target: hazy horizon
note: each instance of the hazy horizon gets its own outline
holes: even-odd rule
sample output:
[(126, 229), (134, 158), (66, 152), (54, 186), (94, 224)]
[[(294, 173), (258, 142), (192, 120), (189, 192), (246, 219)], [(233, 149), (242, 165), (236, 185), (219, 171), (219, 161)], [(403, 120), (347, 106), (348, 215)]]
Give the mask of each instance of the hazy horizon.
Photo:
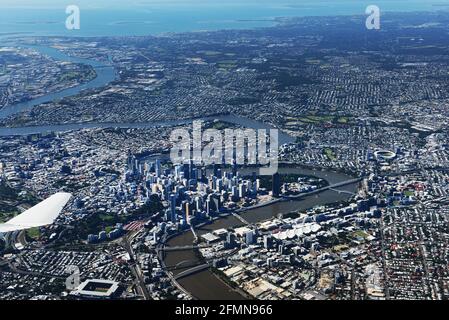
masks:
[(311, 6), (322, 5), (324, 4), (333, 6), (337, 5), (358, 5), (375, 4), (381, 6), (391, 6), (404, 5), (404, 10), (408, 6), (420, 4), (423, 5), (449, 5), (449, 0), (430, 1), (426, 0), (380, 0), (376, 1), (356, 0), (283, 0), (279, 1), (273, 0), (227, 0), (223, 1), (219, 0), (135, 0), (124, 3), (120, 0), (98, 0), (94, 1), (88, 0), (75, 0), (63, 2), (56, 0), (41, 0), (37, 3), (32, 0), (2, 0), (0, 4), (0, 8), (5, 8), (56, 9), (70, 5), (76, 5), (91, 9), (108, 8), (131, 8), (152, 7), (156, 8), (165, 7), (181, 7), (190, 6), (201, 7), (246, 6), (268, 6), (276, 8), (286, 6), (300, 6), (304, 5)]
[[(37, 3), (31, 0), (2, 0), (0, 4), (0, 34), (15, 33), (24, 33), (36, 35), (93, 36), (115, 36), (159, 34), (169, 32), (184, 32), (226, 29), (247, 29), (270, 26), (274, 24), (273, 19), (279, 17), (323, 16), (353, 15), (358, 14), (363, 15), (367, 6), (373, 4), (373, 0), (283, 0), (279, 1), (271, 0), (230, 0), (226, 1), (214, 0), (132, 0), (125, 3), (118, 0), (79, 0), (63, 2), (54, 0), (44, 0)], [(382, 12), (396, 11), (426, 11), (445, 10), (449, 9), (449, 0), (436, 0), (434, 4), (428, 1), (420, 0), (381, 0), (376, 2)], [(64, 9), (69, 5), (78, 5), (81, 11), (81, 29), (69, 31), (65, 29), (65, 21), (67, 17)]]

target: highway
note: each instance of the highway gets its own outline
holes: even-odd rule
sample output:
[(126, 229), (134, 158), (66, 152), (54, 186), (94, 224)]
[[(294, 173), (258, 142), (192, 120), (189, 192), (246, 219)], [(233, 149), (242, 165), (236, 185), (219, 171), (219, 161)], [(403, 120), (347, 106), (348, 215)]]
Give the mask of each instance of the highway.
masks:
[(123, 248), (127, 251), (130, 256), (132, 263), (130, 263), (130, 267), (133, 274), (135, 278), (135, 282), (138, 289), (145, 300), (151, 300), (152, 297), (145, 283), (142, 271), (141, 272), (140, 266), (137, 260), (131, 244), (133, 239), (138, 233), (131, 233), (130, 235), (126, 235), (122, 240), (122, 244)]

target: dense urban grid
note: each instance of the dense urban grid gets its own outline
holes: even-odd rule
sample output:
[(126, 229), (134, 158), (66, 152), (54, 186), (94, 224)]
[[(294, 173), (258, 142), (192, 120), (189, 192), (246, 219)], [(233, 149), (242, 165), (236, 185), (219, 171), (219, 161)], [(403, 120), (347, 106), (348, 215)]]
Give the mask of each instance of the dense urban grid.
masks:
[[(276, 27), (247, 30), (186, 33), (147, 37), (88, 38), (19, 37), (0, 48), (0, 111), (50, 93), (77, 86), (98, 77), (92, 65), (64, 62), (41, 53), (35, 45), (57, 48), (65, 54), (108, 64), (116, 70), (116, 77), (108, 84), (36, 106), (0, 119), (0, 169), (0, 222), (4, 222), (60, 190), (74, 195), (54, 225), (4, 234), (0, 238), (0, 299), (291, 299), (440, 299), (449, 299), (449, 33), (449, 12), (428, 13), (386, 14), (380, 31), (364, 29), (364, 17), (319, 17), (279, 19)], [(174, 128), (191, 129), (191, 119), (205, 118), (205, 126), (219, 130), (242, 128), (246, 120), (255, 120), (281, 130), (292, 139), (279, 147), (280, 170), (271, 176), (260, 176), (256, 165), (172, 163), (170, 134)], [(80, 282), (73, 289), (68, 286), (75, 267), (79, 269)], [(40, 129), (36, 133), (20, 131), (29, 125)], [(55, 129), (74, 124), (91, 124), (62, 130)], [(241, 119), (239, 123), (223, 120), (228, 115)]]

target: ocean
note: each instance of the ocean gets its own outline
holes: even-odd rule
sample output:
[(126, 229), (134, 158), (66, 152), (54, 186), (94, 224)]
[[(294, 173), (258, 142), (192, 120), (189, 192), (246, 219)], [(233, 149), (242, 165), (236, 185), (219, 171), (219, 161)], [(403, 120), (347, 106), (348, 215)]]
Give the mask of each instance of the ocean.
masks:
[[(247, 29), (270, 26), (274, 24), (273, 19), (277, 17), (310, 16), (327, 16), (365, 14), (365, 10), (368, 5), (375, 4), (384, 12), (405, 11), (424, 11), (449, 10), (449, 0), (381, 0), (377, 1), (353, 0), (299, 0), (295, 1), (281, 0), (229, 0), (212, 0), (140, 1), (129, 1), (75, 0), (62, 4), (59, 0), (43, 0), (42, 5), (37, 6), (35, 1), (29, 3), (25, 0), (1, 0), (0, 7), (0, 35), (21, 33), (34, 36), (134, 36), (151, 35), (175, 32), (184, 32), (226, 29)], [(79, 30), (66, 30), (65, 21), (67, 17), (65, 10), (67, 4), (76, 4), (80, 7), (81, 26)]]

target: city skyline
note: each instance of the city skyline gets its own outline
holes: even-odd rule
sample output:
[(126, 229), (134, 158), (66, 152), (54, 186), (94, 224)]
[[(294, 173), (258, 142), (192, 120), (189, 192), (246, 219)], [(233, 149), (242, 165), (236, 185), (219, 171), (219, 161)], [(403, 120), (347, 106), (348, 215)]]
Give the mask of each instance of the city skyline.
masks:
[[(0, 20), (2, 39), (0, 46), (0, 231), (0, 300), (175, 300), (184, 304), (179, 314), (213, 314), (213, 309), (188, 309), (192, 300), (237, 300), (254, 301), (295, 300), (294, 307), (311, 300), (449, 300), (449, 76), (449, 2), (434, 4), (417, 0), (404, 9), (405, 2), (336, 1), (328, 8), (326, 0), (313, 5), (308, 1), (225, 3), (175, 0), (160, 6), (158, 1), (129, 2), (127, 11), (102, 1), (75, 1), (69, 8), (42, 1), (42, 15), (33, 16), (34, 4), (26, 1), (1, 2), (19, 14), (25, 6), (26, 15)], [(242, 308), (235, 312), (267, 312)]]

